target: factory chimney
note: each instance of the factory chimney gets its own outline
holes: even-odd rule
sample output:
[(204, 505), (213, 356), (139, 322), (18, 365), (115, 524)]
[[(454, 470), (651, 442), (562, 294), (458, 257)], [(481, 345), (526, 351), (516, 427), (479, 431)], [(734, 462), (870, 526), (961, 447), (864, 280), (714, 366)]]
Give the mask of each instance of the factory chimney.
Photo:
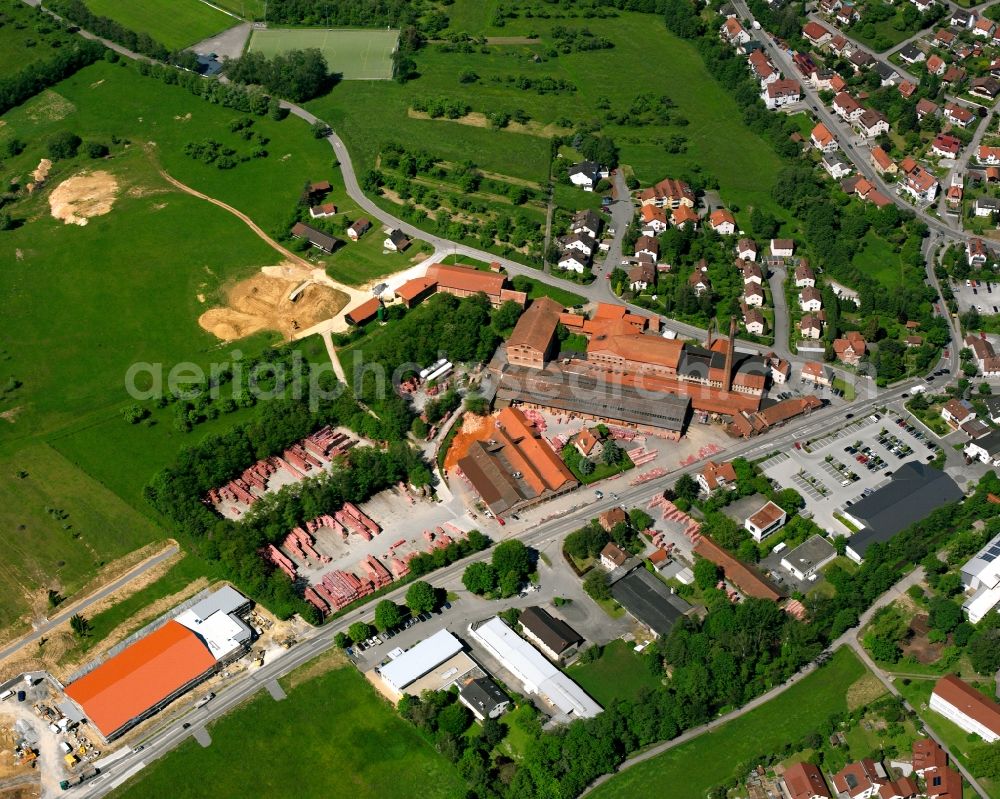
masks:
[(730, 392), (732, 384), (732, 373), (735, 344), (736, 324), (736, 317), (731, 315), (730, 322), (730, 328), (728, 346), (725, 363), (723, 388), (725, 392)]

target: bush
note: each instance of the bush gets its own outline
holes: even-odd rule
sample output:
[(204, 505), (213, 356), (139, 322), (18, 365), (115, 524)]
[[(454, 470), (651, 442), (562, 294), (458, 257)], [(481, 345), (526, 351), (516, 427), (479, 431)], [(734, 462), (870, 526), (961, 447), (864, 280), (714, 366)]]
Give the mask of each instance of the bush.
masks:
[(47, 150), (50, 157), (54, 160), (63, 160), (70, 159), (76, 156), (82, 141), (80, 137), (70, 131), (61, 131), (51, 136), (47, 144)]
[(95, 159), (107, 157), (109, 153), (109, 149), (107, 145), (97, 142), (91, 142), (87, 144), (87, 153), (90, 158)]

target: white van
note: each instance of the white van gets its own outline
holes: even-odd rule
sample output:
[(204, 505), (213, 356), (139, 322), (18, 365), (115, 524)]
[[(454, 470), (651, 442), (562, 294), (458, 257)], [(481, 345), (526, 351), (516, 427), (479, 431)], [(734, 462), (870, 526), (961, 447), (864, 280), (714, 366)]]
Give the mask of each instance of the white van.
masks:
[(0, 695), (0, 701), (6, 700), (12, 696), (14, 692), (13, 690), (4, 690)]

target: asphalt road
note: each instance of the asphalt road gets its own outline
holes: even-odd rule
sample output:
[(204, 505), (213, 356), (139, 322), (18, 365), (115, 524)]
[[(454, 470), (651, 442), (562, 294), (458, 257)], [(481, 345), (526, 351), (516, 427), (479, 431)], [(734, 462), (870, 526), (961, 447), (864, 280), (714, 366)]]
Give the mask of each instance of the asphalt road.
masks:
[(60, 625), (67, 622), (73, 615), (84, 612), (87, 608), (100, 601), (179, 552), (178, 546), (173, 545), (135, 567), (124, 575), (91, 595), (74, 603), (36, 628), (31, 632), (0, 649), (0, 661), (9, 657), (25, 646), (36, 641)]

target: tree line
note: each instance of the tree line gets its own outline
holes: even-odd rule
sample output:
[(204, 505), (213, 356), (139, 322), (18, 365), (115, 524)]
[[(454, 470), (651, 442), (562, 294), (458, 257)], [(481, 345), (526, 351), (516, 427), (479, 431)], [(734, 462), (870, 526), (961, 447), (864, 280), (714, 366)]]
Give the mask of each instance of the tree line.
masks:
[(332, 80), (325, 57), (318, 48), (310, 48), (280, 53), (270, 57), (251, 51), (235, 59), (225, 58), (222, 72), (232, 81), (245, 85), (260, 85), (273, 94), (295, 102), (303, 102), (326, 92), (330, 87)]
[(134, 31), (114, 20), (94, 13), (82, 0), (47, 0), (46, 5), (49, 9), (78, 25), (93, 34), (116, 43), (129, 50), (162, 62), (170, 62), (175, 59), (186, 65), (190, 65), (193, 54), (183, 55), (179, 52), (172, 52), (168, 48), (148, 34)]
[(80, 39), (57, 49), (47, 58), (29, 63), (9, 76), (0, 76), (0, 115), (29, 99), (45, 89), (74, 74), (79, 70), (101, 59), (106, 49), (97, 42)]

